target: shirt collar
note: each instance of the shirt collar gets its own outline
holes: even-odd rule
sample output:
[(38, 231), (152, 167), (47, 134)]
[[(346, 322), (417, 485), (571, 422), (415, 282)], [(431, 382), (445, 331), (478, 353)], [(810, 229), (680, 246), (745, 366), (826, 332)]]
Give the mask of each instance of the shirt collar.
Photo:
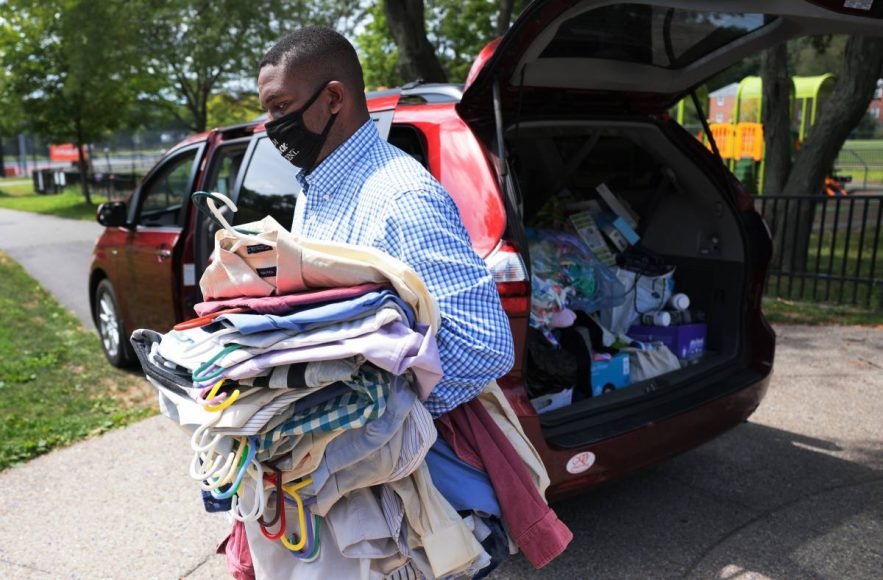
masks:
[(318, 189), (327, 194), (333, 193), (339, 186), (351, 165), (363, 156), (366, 150), (379, 138), (379, 134), (374, 124), (373, 120), (369, 119), (347, 139), (328, 155), (313, 171), (308, 174), (302, 169), (297, 173), (296, 177), (302, 188)]

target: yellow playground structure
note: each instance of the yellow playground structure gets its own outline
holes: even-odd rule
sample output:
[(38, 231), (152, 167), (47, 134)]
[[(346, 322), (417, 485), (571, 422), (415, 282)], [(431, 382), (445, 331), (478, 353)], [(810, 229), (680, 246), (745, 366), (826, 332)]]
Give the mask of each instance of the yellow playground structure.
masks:
[[(763, 103), (762, 80), (756, 76), (750, 76), (740, 80), (735, 97), (731, 122), (709, 123), (709, 128), (724, 160), (740, 180), (748, 186), (755, 185), (758, 192), (763, 192), (764, 144), (762, 119)], [(810, 132), (815, 123), (821, 102), (829, 96), (835, 83), (835, 77), (829, 73), (824, 75), (805, 77), (792, 77), (791, 119), (795, 137), (794, 146), (797, 150)], [(677, 104), (677, 117), (679, 124), (684, 122), (686, 99)], [(699, 134), (700, 138), (710, 147), (708, 140), (705, 135)]]

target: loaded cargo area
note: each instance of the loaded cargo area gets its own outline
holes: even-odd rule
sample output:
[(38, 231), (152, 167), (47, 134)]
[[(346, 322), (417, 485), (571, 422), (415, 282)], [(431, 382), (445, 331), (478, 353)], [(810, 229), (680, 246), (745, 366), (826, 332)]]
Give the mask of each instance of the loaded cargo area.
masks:
[(724, 193), (653, 124), (632, 122), (545, 121), (521, 124), (507, 133), (507, 142), (520, 192), (531, 270), (531, 312), (524, 372), (526, 388), (544, 426), (572, 420), (601, 409), (628, 406), (698, 382), (713, 372), (736, 365), (741, 337), (741, 305), (746, 277), (744, 241), (740, 223)]

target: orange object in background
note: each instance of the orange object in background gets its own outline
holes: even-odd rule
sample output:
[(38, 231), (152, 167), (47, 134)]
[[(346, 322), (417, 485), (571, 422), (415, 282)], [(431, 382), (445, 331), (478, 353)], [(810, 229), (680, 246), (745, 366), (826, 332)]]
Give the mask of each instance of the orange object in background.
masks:
[(51, 161), (70, 161), (75, 162), (79, 161), (79, 154), (76, 146), (72, 144), (61, 144), (59, 145), (50, 145), (49, 150), (49, 156)]
[[(734, 125), (729, 123), (715, 123), (708, 125), (711, 133), (719, 149), (722, 159), (732, 159), (734, 151), (736, 133)], [(711, 148), (710, 143), (707, 143), (708, 148)]]
[(753, 123), (743, 122), (736, 125), (735, 146), (736, 158), (739, 159), (751, 158), (755, 161), (762, 161), (763, 157), (763, 148), (764, 144), (763, 127), (762, 123)]
[(824, 190), (826, 195), (830, 197), (835, 197), (846, 196), (848, 192), (842, 184), (838, 181), (830, 177), (825, 177), (825, 183)]

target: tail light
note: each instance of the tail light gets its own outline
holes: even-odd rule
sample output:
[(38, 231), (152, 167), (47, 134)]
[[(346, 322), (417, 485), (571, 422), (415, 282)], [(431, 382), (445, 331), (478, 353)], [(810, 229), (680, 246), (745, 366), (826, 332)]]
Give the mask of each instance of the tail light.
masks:
[(503, 241), (491, 253), (485, 260), (496, 284), (504, 308), (509, 315), (526, 316), (530, 310), (530, 287), (525, 264), (519, 252), (511, 243)]

